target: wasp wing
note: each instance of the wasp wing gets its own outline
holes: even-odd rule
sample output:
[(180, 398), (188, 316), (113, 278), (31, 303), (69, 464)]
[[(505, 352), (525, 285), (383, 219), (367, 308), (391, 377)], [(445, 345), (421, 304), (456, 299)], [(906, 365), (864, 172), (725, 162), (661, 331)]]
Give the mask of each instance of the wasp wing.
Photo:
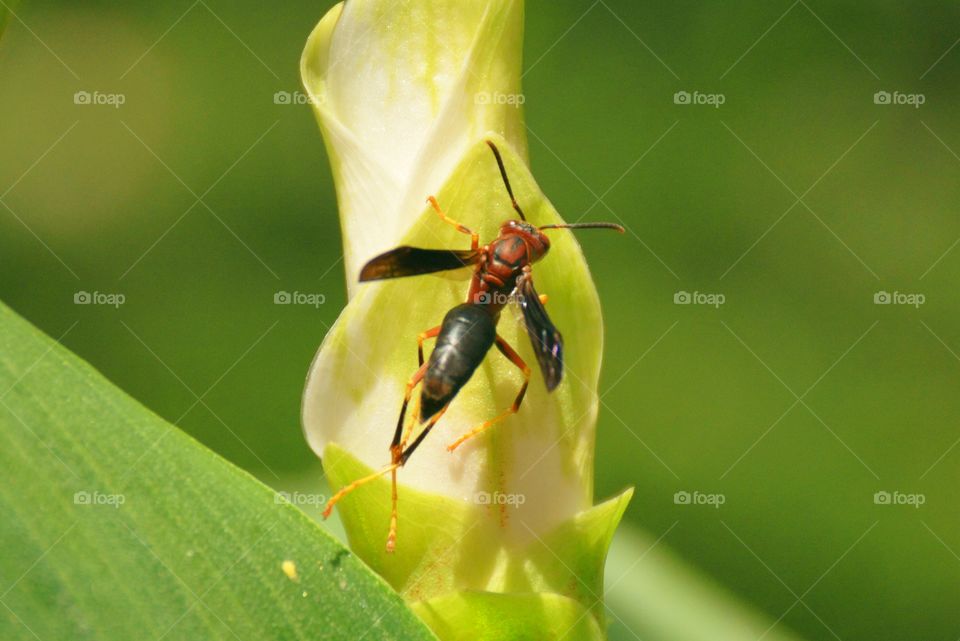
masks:
[(563, 371), (563, 338), (550, 319), (534, 287), (533, 281), (528, 273), (520, 277), (517, 287), (519, 295), (518, 302), (523, 313), (526, 328), (546, 383), (547, 390), (552, 391), (560, 384)]
[(476, 263), (480, 257), (480, 252), (471, 250), (440, 250), (401, 246), (385, 253), (369, 261), (362, 269), (359, 280), (364, 282), (426, 274), (462, 268)]

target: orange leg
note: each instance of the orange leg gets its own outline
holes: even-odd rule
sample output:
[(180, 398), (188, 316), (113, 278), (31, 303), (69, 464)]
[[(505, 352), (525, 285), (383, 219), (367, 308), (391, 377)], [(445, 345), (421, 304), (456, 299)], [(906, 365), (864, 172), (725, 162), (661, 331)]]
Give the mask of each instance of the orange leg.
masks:
[(446, 449), (451, 452), (468, 440), (478, 435), (518, 411), (525, 395), (531, 375), (531, 370), (518, 354), (501, 336), (497, 334), (496, 345), (501, 353), (521, 370), (524, 377), (524, 381), (514, 402), (509, 408), (499, 415), (464, 434)]
[(399, 460), (401, 466), (407, 461), (416, 449), (446, 412), (449, 406), (449, 403), (428, 421), (424, 428), (410, 446), (402, 451), (400, 455)]
[(393, 460), (395, 462), (400, 449), (399, 447), (403, 431), (403, 427), (408, 405), (414, 389), (424, 377), (427, 367), (426, 363), (421, 365), (408, 382), (406, 386), (404, 398), (396, 427), (395, 432), (390, 448)]
[(411, 418), (407, 421), (407, 425), (403, 432), (403, 435), (398, 448), (400, 452), (404, 451), (406, 448), (413, 430), (417, 424), (416, 417), (419, 416), (419, 399), (413, 399), (414, 403), (412, 407)]
[(399, 451), (402, 452), (406, 451), (409, 440), (418, 424), (417, 418), (420, 414), (420, 398), (415, 398), (412, 406), (411, 417), (408, 421), (401, 441), (399, 447)]
[[(437, 337), (442, 326), (438, 326), (420, 333), (418, 336), (418, 359), (420, 368), (411, 379), (408, 383), (403, 404), (394, 439), (391, 446), (391, 452), (398, 448), (401, 453), (404, 449), (409, 436), (409, 431), (412, 429), (413, 421), (404, 435), (403, 424), (409, 402), (414, 388), (422, 379), (426, 371), (424, 364), (425, 360), (423, 350), (423, 345), (425, 340)], [(403, 433), (402, 440), (397, 437)]]
[(398, 502), (397, 469), (403, 466), (405, 461), (402, 457), (406, 439), (403, 435), (403, 425), (408, 405), (416, 385), (420, 383), (428, 367), (421, 360), (421, 365), (406, 386), (405, 394), (393, 441), (390, 448), (392, 464), (391, 475), (391, 512), (386, 547), (387, 553), (393, 553), (396, 546), (398, 523)]
[(398, 463), (392, 463), (392, 464), (372, 474), (357, 480), (353, 482), (336, 493), (327, 503), (323, 513), (323, 518), (328, 518), (334, 506), (345, 496), (354, 490), (372, 481), (389, 472), (394, 472), (401, 465)]
[(451, 219), (442, 211), (435, 197), (431, 196), (427, 199), (429, 203), (444, 222), (453, 226), (459, 231), (471, 236), (471, 249), (475, 251), (479, 248), (479, 234), (462, 225), (458, 222)]
[[(404, 455), (407, 441), (412, 430), (413, 420), (409, 429), (405, 430), (403, 425), (407, 410), (413, 391), (423, 378), (426, 372), (427, 366), (424, 362), (423, 349), (423, 342), (430, 338), (434, 338), (439, 334), (440, 326), (438, 326), (418, 334), (418, 352), (419, 368), (407, 384), (404, 398), (393, 441), (390, 448), (392, 463), (398, 466), (391, 471), (392, 490), (391, 495), (391, 514), (386, 547), (387, 553), (393, 553), (396, 545), (398, 522), (398, 509), (397, 468), (404, 464), (410, 453)], [(439, 420), (439, 415), (435, 418)]]
[(436, 338), (439, 334), (441, 327), (440, 325), (419, 334), (418, 339), (418, 351), (419, 365), (422, 366), (424, 362), (423, 344), (425, 340), (432, 338)]
[(422, 432), (408, 449), (403, 449), (406, 439), (401, 443), (399, 447), (393, 450), (394, 464), (392, 471), (391, 515), (386, 545), (386, 552), (391, 553), (395, 552), (398, 524), (398, 512), (397, 508), (398, 496), (396, 473), (397, 468), (403, 466), (413, 452), (444, 414), (447, 408), (443, 407), (428, 423)]
[[(391, 464), (374, 473), (355, 481), (338, 491), (327, 503), (323, 512), (323, 517), (328, 518), (336, 504), (349, 493), (387, 473), (391, 474), (391, 512), (386, 547), (388, 553), (395, 552), (398, 526), (398, 501), (397, 472), (405, 463), (446, 411), (447, 406), (440, 410), (428, 423), (410, 446), (405, 447), (410, 434), (404, 434), (404, 422), (408, 406), (415, 388), (422, 381), (427, 369), (423, 356), (423, 343), (426, 339), (436, 337), (440, 330), (439, 326), (421, 333), (418, 337), (418, 353), (420, 366), (407, 383), (399, 418), (390, 448)], [(503, 343), (507, 350), (516, 357), (515, 352)], [(529, 379), (529, 371), (527, 367), (527, 375)]]
[(391, 473), (391, 484), (392, 488), (391, 499), (391, 512), (386, 547), (386, 551), (391, 554), (395, 551), (398, 525), (398, 506), (397, 473), (395, 468)]
[[(404, 452), (405, 439), (401, 440), (403, 433), (403, 426), (409, 402), (415, 388), (422, 380), (426, 372), (427, 366), (423, 363), (422, 349), (423, 341), (428, 338), (435, 337), (439, 332), (439, 327), (420, 333), (418, 340), (418, 348), (420, 365), (406, 385), (405, 394), (390, 450), (391, 456), (391, 464), (376, 472), (353, 482), (340, 490), (328, 501), (323, 512), (323, 517), (328, 518), (337, 503), (354, 490), (376, 479), (385, 474), (390, 473), (392, 483), (391, 504), (391, 515), (387, 543), (387, 552), (393, 552), (395, 548), (398, 516), (397, 511), (397, 470), (402, 467), (410, 452)], [(427, 426), (428, 430), (439, 418), (442, 412)]]

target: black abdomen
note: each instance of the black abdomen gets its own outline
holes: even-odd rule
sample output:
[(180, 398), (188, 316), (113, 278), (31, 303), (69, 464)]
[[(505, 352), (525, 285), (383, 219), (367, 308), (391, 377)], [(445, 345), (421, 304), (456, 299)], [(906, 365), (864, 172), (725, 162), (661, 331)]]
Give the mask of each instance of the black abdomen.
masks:
[(453, 399), (470, 378), (494, 343), (496, 335), (495, 321), (485, 306), (465, 303), (451, 309), (444, 319), (424, 377), (421, 398), (420, 420), (425, 421), (433, 416)]

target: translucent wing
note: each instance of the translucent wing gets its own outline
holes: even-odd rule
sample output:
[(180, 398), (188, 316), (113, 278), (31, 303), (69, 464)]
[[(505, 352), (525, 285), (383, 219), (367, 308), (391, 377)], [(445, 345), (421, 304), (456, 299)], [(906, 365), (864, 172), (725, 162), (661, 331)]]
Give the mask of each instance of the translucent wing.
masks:
[(517, 290), (520, 295), (518, 301), (523, 313), (526, 328), (539, 363), (548, 391), (553, 391), (561, 381), (563, 369), (563, 348), (562, 337), (550, 319), (535, 289), (530, 274), (524, 274), (518, 279)]
[(385, 253), (369, 261), (362, 269), (359, 280), (364, 282), (426, 274), (462, 268), (476, 263), (480, 256), (479, 252), (471, 250), (444, 250), (424, 249), (406, 246), (402, 246)]

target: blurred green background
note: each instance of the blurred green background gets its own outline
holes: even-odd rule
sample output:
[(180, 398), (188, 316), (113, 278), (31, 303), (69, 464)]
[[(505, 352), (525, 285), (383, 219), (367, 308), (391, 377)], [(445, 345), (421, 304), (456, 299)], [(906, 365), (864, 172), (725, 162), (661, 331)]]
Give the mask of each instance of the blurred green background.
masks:
[[(597, 497), (606, 497), (631, 484), (638, 489), (626, 518), (783, 625), (810, 639), (915, 639), (953, 641), (960, 635), (960, 428), (960, 311), (955, 284), (960, 273), (960, 125), (958, 121), (960, 6), (947, 2), (824, 2), (666, 3), (607, 0), (528, 3), (525, 90), (533, 169), (545, 192), (568, 218), (619, 219), (631, 229), (625, 238), (581, 236), (605, 304), (607, 337), (597, 455)], [(275, 102), (275, 93), (299, 91), (298, 59), (308, 33), (333, 2), (182, 1), (159, 3), (46, 1), (22, 5), (0, 49), (0, 298), (158, 413), (275, 488), (304, 488), (316, 483), (322, 469), (301, 436), (298, 417), (301, 385), (313, 353), (346, 301), (335, 198), (321, 139), (308, 106)], [(277, 291), (323, 294), (320, 307), (274, 305)], [(77, 292), (124, 295), (122, 307), (73, 304)], [(723, 306), (674, 304), (677, 292), (723, 294)], [(724, 495), (722, 507), (676, 504), (676, 492)], [(76, 92), (123, 95), (124, 105), (74, 104)], [(874, 304), (876, 293), (923, 294), (923, 305)], [(923, 496), (921, 507), (877, 504), (876, 492)], [(722, 95), (723, 105), (676, 104), (675, 93)], [(898, 96), (923, 95), (923, 105), (875, 104), (876, 91)], [(613, 638), (634, 638), (617, 623)]]

